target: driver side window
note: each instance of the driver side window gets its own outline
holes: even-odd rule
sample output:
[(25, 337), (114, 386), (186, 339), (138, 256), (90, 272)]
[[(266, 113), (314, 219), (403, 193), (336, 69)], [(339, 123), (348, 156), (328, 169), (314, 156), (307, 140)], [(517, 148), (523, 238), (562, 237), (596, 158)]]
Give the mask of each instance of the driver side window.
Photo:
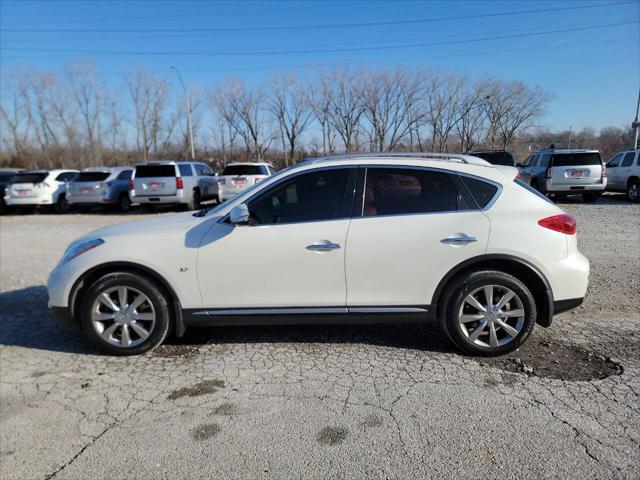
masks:
[(346, 168), (322, 170), (300, 175), (275, 186), (248, 204), (252, 221), (262, 225), (330, 220), (349, 217), (350, 213), (353, 188), (347, 188), (354, 183), (355, 170)]
[(612, 158), (606, 166), (608, 168), (614, 168), (618, 167), (623, 156), (623, 153), (618, 154)]

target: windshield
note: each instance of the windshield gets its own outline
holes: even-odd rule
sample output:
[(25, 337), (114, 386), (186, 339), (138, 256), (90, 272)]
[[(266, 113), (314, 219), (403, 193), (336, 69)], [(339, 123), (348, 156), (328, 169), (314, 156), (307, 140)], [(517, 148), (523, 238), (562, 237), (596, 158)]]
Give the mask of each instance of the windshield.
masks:
[(43, 173), (25, 173), (16, 175), (12, 183), (39, 183), (43, 181), (47, 178), (48, 174), (47, 171)]
[(80, 172), (73, 182), (97, 182), (105, 180), (109, 177), (110, 173), (108, 172)]
[(601, 165), (602, 161), (599, 153), (573, 153), (571, 154), (556, 154), (552, 156), (552, 166), (576, 166), (597, 165)]
[(138, 178), (163, 177), (176, 177), (176, 170), (174, 165), (168, 164), (170, 165), (144, 165), (136, 167), (135, 173), (135, 177)]
[(222, 176), (247, 175), (266, 175), (267, 173), (265, 167), (260, 165), (229, 165), (225, 167), (222, 173)]

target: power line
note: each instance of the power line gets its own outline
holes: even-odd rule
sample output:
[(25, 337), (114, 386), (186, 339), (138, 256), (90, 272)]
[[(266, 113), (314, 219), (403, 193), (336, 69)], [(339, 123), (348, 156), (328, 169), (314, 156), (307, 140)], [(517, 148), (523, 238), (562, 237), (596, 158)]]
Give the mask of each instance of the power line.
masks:
[(514, 11), (480, 14), (457, 16), (399, 20), (391, 21), (353, 23), (274, 26), (201, 28), (173, 28), (143, 29), (83, 28), (72, 29), (66, 28), (1, 28), (1, 32), (26, 32), (31, 33), (35, 32), (48, 33), (86, 33), (90, 32), (111, 33), (142, 33), (146, 32), (153, 33), (178, 33), (187, 31), (192, 32), (228, 33), (239, 32), (259, 32), (322, 29), (336, 29), (393, 26), (417, 24), (498, 17), (523, 15), (539, 13), (547, 13), (565, 11), (571, 11), (606, 7), (619, 6), (636, 3), (634, 0), (629, 1), (588, 5)]
[(79, 55), (110, 56), (245, 56), (274, 55), (283, 55), (356, 52), (403, 49), (450, 45), (478, 42), (531, 37), (571, 32), (599, 29), (640, 23), (640, 19), (635, 21), (619, 22), (604, 24), (600, 24), (534, 32), (480, 37), (465, 39), (406, 44), (365, 47), (334, 48), (326, 49), (270, 50), (232, 51), (223, 52), (219, 51), (200, 52), (190, 51), (139, 51), (131, 50), (127, 51), (97, 50), (75, 50), (48, 48), (14, 47), (6, 47), (2, 49), (8, 51), (61, 53)]

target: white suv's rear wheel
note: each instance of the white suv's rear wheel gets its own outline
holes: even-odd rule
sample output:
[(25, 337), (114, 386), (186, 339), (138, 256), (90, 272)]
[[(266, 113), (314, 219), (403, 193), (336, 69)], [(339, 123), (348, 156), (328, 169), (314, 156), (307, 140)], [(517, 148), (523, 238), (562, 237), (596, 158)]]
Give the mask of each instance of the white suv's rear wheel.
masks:
[(521, 281), (509, 274), (498, 271), (476, 271), (455, 278), (448, 286), (443, 295), (443, 315), (441, 321), (449, 337), (458, 348), (476, 355), (499, 355), (515, 350), (524, 342), (534, 328), (536, 317), (536, 304), (530, 291)]
[(81, 306), (81, 325), (93, 343), (101, 350), (114, 355), (130, 355), (142, 353), (156, 347), (167, 337), (170, 321), (168, 300), (161, 288), (147, 278), (127, 272), (118, 272), (106, 275), (93, 284), (84, 295)]

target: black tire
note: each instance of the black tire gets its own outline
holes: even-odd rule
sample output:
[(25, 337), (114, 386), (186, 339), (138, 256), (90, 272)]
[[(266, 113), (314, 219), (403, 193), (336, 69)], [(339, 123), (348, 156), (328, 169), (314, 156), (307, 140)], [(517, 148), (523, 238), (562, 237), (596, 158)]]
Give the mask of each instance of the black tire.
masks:
[[(82, 298), (80, 310), (80, 324), (92, 343), (100, 350), (108, 354), (121, 356), (141, 354), (150, 350), (161, 344), (168, 335), (171, 321), (169, 297), (159, 285), (145, 276), (128, 272), (114, 272), (104, 276), (91, 285)], [(101, 294), (115, 287), (127, 287), (142, 293), (149, 299), (155, 313), (155, 322), (149, 333), (148, 338), (138, 345), (129, 347), (117, 346), (103, 339), (93, 325), (92, 316), (92, 308), (94, 303)]]
[(131, 208), (131, 202), (128, 193), (124, 193), (120, 196), (118, 204), (118, 208), (120, 212), (128, 212)]
[[(519, 348), (532, 332), (535, 325), (537, 314), (536, 303), (530, 290), (525, 284), (513, 276), (504, 272), (489, 270), (482, 270), (465, 273), (456, 277), (448, 284), (443, 293), (438, 313), (440, 322), (453, 344), (462, 351), (479, 356), (493, 356), (505, 354)], [(462, 329), (459, 319), (459, 313), (467, 296), (475, 290), (489, 285), (508, 288), (515, 293), (521, 302), (524, 313), (522, 325), (518, 333), (506, 344), (494, 347), (478, 345), (469, 339)]]
[(191, 200), (187, 205), (187, 209), (190, 210), (199, 210), (201, 207), (201, 194), (199, 188), (195, 188), (193, 191)]
[(581, 194), (584, 203), (595, 203), (600, 196), (600, 193), (595, 193), (589, 192), (591, 193), (585, 193)]
[(69, 212), (70, 207), (65, 194), (60, 194), (54, 208), (55, 212), (59, 214), (64, 214)]
[(636, 203), (640, 202), (640, 181), (637, 179), (633, 179), (628, 182), (626, 194), (628, 202)]
[(144, 213), (155, 213), (155, 205), (151, 204), (144, 204), (142, 208)]

